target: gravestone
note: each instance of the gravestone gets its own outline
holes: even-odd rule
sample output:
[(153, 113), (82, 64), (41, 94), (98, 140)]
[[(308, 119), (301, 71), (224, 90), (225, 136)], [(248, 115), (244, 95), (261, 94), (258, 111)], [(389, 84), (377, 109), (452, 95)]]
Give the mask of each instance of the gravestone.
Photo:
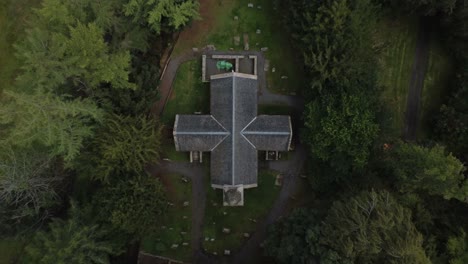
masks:
[(234, 36), (234, 42), (235, 46), (239, 46), (240, 42), (240, 36)]

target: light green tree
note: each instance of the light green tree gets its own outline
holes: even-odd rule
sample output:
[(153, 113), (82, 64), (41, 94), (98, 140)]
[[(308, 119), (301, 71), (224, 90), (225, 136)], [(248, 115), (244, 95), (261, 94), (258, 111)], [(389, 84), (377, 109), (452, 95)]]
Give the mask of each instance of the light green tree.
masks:
[(23, 41), (16, 45), (17, 55), (22, 62), (22, 72), (18, 77), (19, 84), (26, 89), (37, 88), (53, 91), (64, 85), (72, 85), (78, 90), (82, 90), (89, 93), (103, 83), (111, 84), (115, 88), (135, 88), (134, 84), (130, 83), (128, 78), (130, 66), (130, 53), (124, 51), (111, 53), (107, 45), (104, 41), (104, 31), (95, 24), (91, 23), (87, 24), (78, 23), (74, 25), (68, 25), (65, 33), (52, 31), (36, 27), (28, 30), (26, 36)]
[(37, 92), (33, 94), (20, 93), (9, 91), (4, 91), (0, 107), (0, 124), (7, 128), (2, 132), (5, 136), (0, 141), (0, 145), (9, 145), (21, 147), (33, 147), (33, 144), (38, 143), (46, 147), (50, 150), (49, 156), (52, 157), (58, 155), (63, 156), (66, 162), (70, 162), (78, 155), (85, 139), (93, 136), (93, 123), (101, 121), (103, 115), (101, 110), (91, 101), (87, 99), (72, 99), (64, 96), (60, 97), (48, 92)]
[(133, 21), (146, 21), (152, 29), (158, 34), (165, 28), (169, 27), (176, 30), (185, 25), (191, 20), (199, 17), (198, 8), (199, 6), (198, 1), (192, 0), (187, 0), (183, 1), (177, 0), (151, 0), (147, 1), (137, 0), (130, 0), (124, 7), (125, 15), (133, 17)]
[(463, 264), (468, 263), (468, 238), (465, 233), (462, 229), (460, 236), (454, 236), (449, 238), (447, 244), (447, 249), (450, 257), (449, 263), (452, 264)]
[(411, 192), (421, 190), (433, 195), (440, 195), (447, 199), (453, 198), (467, 202), (468, 196), (468, 182), (465, 178), (463, 173), (465, 170), (463, 163), (451, 154), (446, 152), (443, 146), (437, 145), (430, 148), (423, 147), (412, 143), (406, 143), (400, 142), (395, 145), (390, 154), (391, 159), (389, 163), (394, 174), (398, 180), (398, 185), (401, 191), (406, 192)]
[(372, 191), (363, 193), (345, 200), (335, 202), (329, 211), (322, 225), (320, 244), (337, 252), (341, 257), (351, 260), (355, 263), (381, 263), (404, 264), (408, 263), (419, 264), (431, 264), (422, 246), (423, 238), (411, 221), (411, 212), (402, 206), (386, 191), (376, 192)]
[(96, 158), (97, 165), (94, 169), (94, 177), (104, 182), (108, 182), (110, 177), (121, 172), (143, 171), (145, 165), (157, 162), (159, 158), (162, 126), (155, 120), (149, 119), (144, 115), (136, 117), (132, 116), (109, 115), (98, 133), (94, 142), (97, 153)]

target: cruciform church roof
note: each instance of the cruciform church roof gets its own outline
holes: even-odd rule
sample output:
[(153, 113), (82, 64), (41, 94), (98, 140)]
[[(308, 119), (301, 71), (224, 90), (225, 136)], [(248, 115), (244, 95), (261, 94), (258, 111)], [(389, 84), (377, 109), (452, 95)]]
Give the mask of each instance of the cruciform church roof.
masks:
[(258, 162), (258, 150), (289, 151), (292, 135), (290, 116), (257, 115), (257, 76), (253, 75), (233, 72), (211, 76), (210, 93), (211, 115), (177, 115), (173, 132), (175, 144), (177, 151), (198, 151), (211, 152), (211, 182), (213, 187), (222, 188), (226, 186), (243, 186), (247, 188), (257, 186)]

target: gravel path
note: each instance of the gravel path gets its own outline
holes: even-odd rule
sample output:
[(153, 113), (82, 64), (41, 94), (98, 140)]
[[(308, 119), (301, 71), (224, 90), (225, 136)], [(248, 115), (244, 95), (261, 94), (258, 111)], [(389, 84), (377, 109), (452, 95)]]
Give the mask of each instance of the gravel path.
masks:
[(157, 89), (159, 90), (160, 98), (153, 106), (151, 112), (156, 116), (161, 116), (165, 106), (172, 92), (172, 85), (180, 65), (185, 62), (196, 59), (200, 54), (191, 50), (188, 50), (179, 56), (174, 58), (170, 58), (166, 68), (162, 76), (159, 87)]
[(405, 125), (404, 138), (407, 140), (415, 140), (418, 121), (420, 110), (422, 90), (423, 89), (425, 76), (428, 64), (430, 37), (429, 39), (430, 33), (427, 19), (422, 18), (420, 22), (420, 26), (418, 36), (415, 53), (415, 59), (413, 65), (409, 91), (407, 99), (407, 104), (405, 120)]
[(277, 221), (280, 217), (286, 213), (288, 203), (291, 197), (296, 193), (301, 180), (299, 176), (307, 155), (304, 147), (300, 146), (295, 151), (291, 159), (287, 161), (281, 161), (269, 162), (269, 168), (280, 172), (284, 175), (282, 188), (279, 195), (267, 217), (264, 221), (258, 224), (256, 232), (252, 236), (236, 255), (232, 258), (231, 263), (258, 263), (258, 261), (261, 257), (261, 250), (260, 246), (266, 237), (268, 227)]
[(165, 161), (160, 164), (149, 167), (148, 170), (153, 175), (159, 172), (163, 174), (168, 173), (175, 173), (183, 175), (191, 179), (192, 187), (192, 197), (191, 201), (192, 205), (192, 218), (191, 241), (192, 253), (195, 257), (202, 249), (203, 227), (203, 221), (205, 209), (206, 199), (205, 176), (206, 178), (207, 173), (206, 169), (200, 164), (185, 162), (167, 162)]

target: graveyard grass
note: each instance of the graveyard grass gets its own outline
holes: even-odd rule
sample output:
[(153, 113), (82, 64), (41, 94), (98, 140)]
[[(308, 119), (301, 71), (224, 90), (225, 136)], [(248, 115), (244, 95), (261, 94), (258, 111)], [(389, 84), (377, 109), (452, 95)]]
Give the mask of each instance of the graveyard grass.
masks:
[[(198, 21), (193, 23), (201, 23), (206, 26), (194, 30), (197, 35), (179, 40), (175, 47), (173, 56), (180, 54), (185, 50), (195, 47), (201, 48), (209, 44), (214, 44), (217, 50), (230, 50), (228, 49), (240, 50), (244, 50), (244, 35), (248, 36), (250, 50), (260, 50), (263, 46), (269, 49), (264, 52), (266, 59), (270, 61), (269, 73), (267, 74), (268, 88), (277, 93), (290, 94), (300, 93), (300, 90), (304, 84), (302, 63), (300, 56), (292, 47), (289, 36), (281, 22), (281, 13), (275, 9), (274, 1), (266, 0), (241, 0), (237, 1), (231, 0), (224, 0), (222, 1), (214, 1), (211, 12), (215, 12), (216, 16), (210, 16), (202, 17), (202, 21)], [(234, 40), (236, 36), (240, 37), (240, 44), (236, 46)], [(254, 4), (253, 8), (247, 7), (250, 2)], [(257, 35), (256, 30), (260, 29), (261, 33)], [(270, 72), (275, 67), (275, 73)], [(285, 75), (288, 79), (280, 78)], [(190, 32), (190, 26), (186, 31)], [(236, 21), (234, 17), (238, 18)]]
[[(222, 191), (220, 190), (211, 188), (208, 176), (207, 179), (207, 198), (203, 234), (203, 246), (206, 251), (210, 253), (216, 253), (218, 256), (224, 254), (224, 250), (230, 250), (232, 255), (248, 238), (243, 237), (245, 232), (251, 234), (256, 229), (257, 223), (261, 223), (263, 218), (267, 215), (279, 193), (280, 187), (275, 185), (275, 178), (278, 173), (271, 171), (259, 171), (258, 180), (258, 187), (250, 189), (244, 190), (244, 206), (240, 207), (227, 207), (223, 206)], [(223, 228), (231, 229), (229, 234), (223, 233)]]
[[(209, 112), (209, 84), (201, 82), (201, 61), (190, 61), (182, 64), (181, 65), (178, 70), (173, 84), (172, 93), (166, 105), (161, 118), (162, 123), (168, 128), (171, 128), (174, 124), (176, 114), (192, 114), (195, 112), (201, 112), (205, 114)], [(173, 138), (170, 129), (167, 129), (165, 135), (165, 139), (162, 144), (162, 158), (166, 158), (175, 161), (188, 161), (189, 159), (187, 152), (178, 152), (175, 150)]]
[[(163, 256), (182, 261), (189, 261), (191, 257), (191, 211), (192, 191), (190, 179), (186, 182), (183, 181), (183, 176), (176, 174), (168, 174), (163, 176), (165, 180), (163, 181), (166, 186), (168, 198), (173, 205), (169, 206), (167, 211), (160, 220), (160, 224), (156, 232), (146, 235), (141, 242), (140, 250), (151, 254)], [(171, 248), (175, 243), (179, 246), (174, 249)], [(188, 206), (183, 205), (185, 201), (189, 202)], [(185, 246), (181, 245), (185, 242), (189, 244)]]

